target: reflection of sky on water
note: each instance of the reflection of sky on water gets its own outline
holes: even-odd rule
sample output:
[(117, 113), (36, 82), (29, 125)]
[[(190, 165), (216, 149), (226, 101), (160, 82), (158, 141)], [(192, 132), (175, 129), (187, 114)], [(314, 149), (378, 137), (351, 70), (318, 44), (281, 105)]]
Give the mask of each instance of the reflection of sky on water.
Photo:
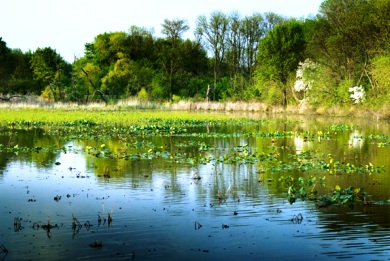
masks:
[[(129, 260), (135, 252), (135, 260), (267, 260), (274, 259), (333, 260), (341, 258), (360, 259), (390, 259), (389, 226), (386, 219), (390, 214), (389, 205), (385, 204), (347, 210), (342, 207), (335, 209), (316, 209), (312, 202), (299, 200), (291, 206), (286, 199), (286, 188), (282, 188), (277, 182), (279, 175), (297, 175), (290, 171), (273, 175), (268, 172), (258, 172), (259, 164), (225, 164), (212, 162), (203, 164), (177, 164), (169, 159), (142, 160), (106, 159), (87, 155), (82, 148), (83, 143), (72, 142), (66, 154), (59, 153), (41, 168), (40, 163), (28, 163), (9, 160), (0, 178), (0, 245), (4, 244), (9, 251), (6, 260), (70, 260), (74, 259), (95, 260)], [(210, 139), (206, 145), (216, 145), (217, 149), (203, 152), (219, 156), (234, 148), (240, 151), (239, 147), (249, 143), (255, 153), (270, 153), (269, 146), (286, 147), (284, 153), (294, 154), (304, 150), (315, 150), (338, 153), (344, 158), (351, 148), (365, 149), (359, 145), (350, 145), (359, 134), (347, 132), (333, 140), (305, 141), (299, 138), (275, 139), (275, 144), (271, 143), (271, 139), (253, 138)], [(321, 171), (320, 176), (326, 175), (327, 190), (343, 182), (357, 186), (364, 184), (370, 193), (385, 190), (379, 195), (388, 196), (388, 177), (378, 174), (353, 176), (343, 175), (331, 177)], [(59, 226), (50, 231), (51, 240), (46, 230), (33, 228), (33, 224), (44, 225), (49, 221)], [(103, 242), (103, 249), (97, 250), (88, 245), (96, 240)], [(21, 218), (21, 229), (16, 232), (13, 226), (15, 216)], [(77, 230), (72, 229), (72, 213), (82, 225)], [(98, 216), (107, 219), (109, 212), (114, 219), (110, 225), (102, 220), (99, 225)], [(103, 176), (104, 166), (110, 169), (111, 178), (106, 180)], [(197, 148), (192, 147), (181, 149), (189, 153), (197, 153)], [(191, 179), (193, 170), (201, 176), (200, 180)], [(295, 219), (300, 213), (304, 218), (299, 222)], [(218, 192), (225, 196), (223, 200), (218, 200)], [(351, 154), (350, 161), (358, 159), (355, 154)], [(54, 196), (62, 196), (57, 203)], [(91, 223), (90, 227), (83, 226), (87, 222)], [(389, 151), (385, 148), (378, 153)], [(374, 153), (365, 153), (370, 156)]]
[[(320, 260), (326, 260), (342, 257), (355, 257), (355, 251), (369, 258), (377, 256), (358, 244), (368, 244), (374, 247), (376, 243), (364, 238), (349, 239), (349, 244), (357, 244), (358, 250), (343, 242), (343, 247), (331, 235), (337, 236), (336, 231), (326, 231), (329, 223), (328, 219), (321, 220), (311, 203), (298, 201), (295, 205), (289, 205), (283, 196), (269, 196), (268, 183), (258, 183), (257, 176), (252, 174), (253, 168), (227, 166), (208, 164), (196, 168), (202, 178), (198, 180), (191, 179), (191, 167), (180, 169), (155, 170), (147, 178), (142, 174), (132, 178), (112, 178), (108, 180), (88, 173), (85, 160), (81, 154), (68, 153), (58, 157), (59, 165), (43, 171), (37, 169), (32, 165), (17, 163), (10, 164), (4, 174), (3, 181), (0, 185), (3, 200), (0, 205), (2, 224), (0, 228), (1, 242), (10, 252), (6, 260), (36, 259), (41, 260), (62, 260), (74, 258), (104, 260), (111, 259), (116, 260), (131, 259), (133, 250), (139, 260), (200, 260), (231, 259), (250, 260), (289, 259), (296, 257)], [(36, 230), (32, 228), (33, 223), (44, 225), (49, 220), (60, 227), (51, 229), (49, 240), (47, 232), (42, 229)], [(233, 192), (227, 195), (226, 201), (220, 202), (217, 197), (217, 190), (226, 191), (229, 185), (241, 200), (233, 199)], [(88, 229), (84, 226), (77, 231), (72, 230), (72, 213), (84, 225), (88, 220), (93, 226)], [(98, 215), (107, 218), (108, 213), (112, 213), (113, 221), (110, 227), (107, 223), (98, 225)], [(15, 233), (12, 226), (14, 217), (22, 218), (21, 224), (24, 228)], [(88, 245), (98, 239), (103, 242), (103, 248), (99, 250), (93, 249)], [(301, 223), (294, 222), (293, 218), (300, 214), (304, 217)], [(257, 190), (246, 188), (252, 181), (256, 184)], [(58, 194), (62, 198), (57, 202), (52, 199)], [(386, 256), (386, 252), (377, 250), (381, 256)], [(196, 222), (203, 226), (196, 230)], [(77, 178), (78, 174), (91, 177)], [(353, 234), (345, 232), (345, 238)], [(27, 202), (34, 198), (37, 202)], [(75, 169), (69, 170), (69, 166)]]

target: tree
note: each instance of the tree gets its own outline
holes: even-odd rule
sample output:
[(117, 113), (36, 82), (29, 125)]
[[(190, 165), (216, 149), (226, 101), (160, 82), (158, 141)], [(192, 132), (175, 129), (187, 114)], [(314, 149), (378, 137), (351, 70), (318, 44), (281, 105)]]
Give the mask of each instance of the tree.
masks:
[(226, 59), (229, 69), (230, 73), (230, 77), (233, 77), (240, 72), (241, 67), (242, 63), (243, 50), (243, 38), (242, 31), (241, 16), (237, 12), (233, 12), (229, 17), (229, 23), (227, 33), (227, 47), (228, 51), (226, 53)]
[(24, 94), (31, 93), (40, 94), (42, 90), (37, 83), (37, 81), (33, 79), (33, 72), (31, 68), (30, 63), (32, 56), (31, 52), (24, 53), (19, 49), (9, 49), (0, 36), (0, 93), (15, 94)]
[(285, 22), (289, 20), (275, 13), (271, 12), (265, 12), (263, 16), (263, 26), (262, 26), (265, 33), (272, 30), (276, 25), (277, 25)]
[(25, 53), (24, 53), (19, 49), (12, 49), (9, 55), (10, 59), (10, 63), (9, 64), (10, 68), (10, 72), (9, 79), (7, 84), (7, 88), (9, 93), (25, 94), (33, 94), (40, 95), (43, 90), (39, 85), (36, 79), (34, 79), (34, 75), (33, 71), (31, 67), (31, 60), (33, 55), (30, 51)]
[(343, 103), (349, 95), (348, 89), (354, 86), (363, 86), (367, 94), (376, 97), (378, 93), (378, 89), (376, 83), (373, 70), (379, 69), (373, 63), (378, 55), (382, 55), (388, 47), (390, 32), (390, 1), (386, 0), (326, 0), (321, 5), (319, 13), (316, 17), (306, 21), (307, 35), (307, 53), (311, 60), (322, 67), (321, 71), (326, 74), (322, 78), (334, 79), (332, 84), (323, 88), (332, 94), (334, 103)]
[[(170, 40), (160, 38), (155, 41), (155, 50), (157, 54), (159, 65), (156, 69), (162, 73), (160, 81), (165, 88), (167, 95), (171, 100), (174, 94), (179, 95), (187, 96), (195, 91), (189, 85), (192, 77), (207, 77), (208, 66), (208, 60), (206, 52), (198, 42), (189, 40), (188, 39), (184, 41), (180, 38), (176, 43), (176, 47), (172, 48)], [(199, 87), (195, 88), (199, 90)]]
[(145, 60), (153, 60), (154, 52), (154, 48), (153, 44), (154, 44), (153, 34), (152, 30), (149, 30), (143, 27), (131, 26), (128, 34), (126, 40), (126, 56), (132, 60), (136, 61)]
[(79, 80), (79, 83), (85, 88), (80, 88), (80, 95), (85, 95), (85, 102), (87, 103), (89, 102), (89, 98), (92, 92), (92, 96), (93, 98), (96, 92), (100, 92), (101, 82), (102, 73), (100, 68), (94, 64), (90, 62), (84, 61), (83, 60), (78, 61), (76, 65), (75, 67), (74, 65), (74, 72), (73, 72)]
[(229, 87), (225, 93), (225, 97), (231, 96), (231, 98), (244, 99), (244, 93), (252, 81), (252, 76), (255, 66), (258, 47), (258, 44), (265, 32), (262, 14), (254, 14), (251, 16), (247, 16), (242, 18), (236, 11), (229, 16), (229, 22), (227, 34), (227, 48), (225, 60), (229, 70), (230, 78)]
[(206, 47), (213, 55), (213, 64), (214, 86), (213, 91), (214, 101), (216, 98), (217, 80), (220, 74), (223, 62), (224, 62), (227, 43), (226, 45), (226, 34), (228, 27), (228, 19), (226, 15), (221, 12), (212, 12), (209, 20), (203, 15), (198, 17), (196, 23), (196, 27), (195, 34), (200, 42), (202, 40)]
[(372, 84), (373, 88), (372, 93), (373, 91), (373, 97), (389, 101), (390, 99), (390, 56), (388, 53), (383, 55), (379, 55), (373, 59), (371, 73), (373, 80)]
[(0, 91), (3, 90), (5, 91), (6, 90), (6, 86), (9, 78), (10, 69), (9, 62), (9, 58), (10, 50), (7, 46), (6, 42), (2, 40), (1, 36), (0, 39)]
[(127, 58), (123, 57), (124, 58), (119, 59), (109, 71), (102, 79), (102, 92), (115, 96), (120, 97), (127, 97), (131, 95), (135, 95), (143, 88), (146, 90), (152, 81), (152, 73), (151, 69)]
[(378, 44), (377, 43), (378, 48), (385, 49), (390, 46), (388, 46), (388, 44), (390, 37), (390, 1), (386, 0), (374, 0), (373, 3), (375, 12), (371, 15), (372, 22), (375, 26), (378, 29), (374, 39)]
[(51, 95), (54, 101), (64, 100), (64, 85), (69, 78), (70, 70), (70, 65), (58, 54), (57, 54), (55, 50), (49, 47), (44, 48), (38, 48), (34, 53), (32, 57), (31, 63), (31, 67), (33, 71), (35, 79), (39, 81), (43, 86), (50, 90)]
[(299, 63), (304, 60), (305, 40), (303, 22), (292, 19), (284, 23), (277, 25), (270, 31), (267, 34), (260, 42), (258, 60), (259, 66), (257, 69), (259, 73), (264, 75), (268, 80), (281, 83), (283, 95), (283, 106), (287, 107), (287, 81), (290, 74), (294, 73)]
[(132, 66), (134, 62), (128, 59), (123, 57), (115, 62), (115, 63), (105, 76), (102, 79), (102, 92), (111, 95), (119, 96), (124, 95), (126, 96), (130, 94), (135, 94), (136, 90), (132, 92), (130, 83), (134, 75), (132, 71)]
[(172, 101), (173, 95), (173, 79), (180, 70), (180, 64), (182, 57), (180, 54), (178, 39), (179, 41), (181, 38), (181, 34), (188, 30), (189, 26), (187, 25), (186, 21), (178, 19), (172, 20), (165, 19), (163, 25), (162, 33), (166, 35), (167, 40), (160, 45), (159, 56), (159, 60), (162, 64), (163, 70), (166, 75), (168, 79), (169, 89), (169, 96)]
[(357, 80), (356, 78), (362, 70), (361, 66), (366, 62), (367, 52), (370, 48), (371, 43), (371, 39), (375, 38), (376, 30), (371, 22), (369, 21), (373, 11), (373, 5), (365, 0), (326, 0), (321, 5), (318, 17), (318, 25), (312, 28), (311, 34), (315, 49), (323, 54), (327, 54), (319, 61), (330, 66), (340, 80)]
[(121, 55), (126, 52), (128, 48), (127, 44), (127, 39), (128, 35), (124, 32), (112, 32), (108, 33), (105, 33), (97, 35), (92, 43), (85, 44), (85, 56), (91, 61), (103, 67), (107, 67), (114, 63), (123, 56)]
[(252, 78), (252, 74), (254, 70), (255, 66), (259, 43), (262, 37), (265, 35), (266, 29), (264, 26), (264, 20), (261, 14), (254, 14), (251, 16), (243, 19), (241, 28), (243, 37), (244, 44), (245, 58), (244, 62), (246, 66), (248, 72), (249, 78)]
[(173, 46), (177, 45), (176, 44), (176, 40), (180, 38), (183, 33), (189, 30), (189, 28), (188, 24), (186, 20), (178, 19), (171, 20), (165, 19), (162, 25), (162, 28), (163, 26), (162, 32), (167, 38), (171, 40)]

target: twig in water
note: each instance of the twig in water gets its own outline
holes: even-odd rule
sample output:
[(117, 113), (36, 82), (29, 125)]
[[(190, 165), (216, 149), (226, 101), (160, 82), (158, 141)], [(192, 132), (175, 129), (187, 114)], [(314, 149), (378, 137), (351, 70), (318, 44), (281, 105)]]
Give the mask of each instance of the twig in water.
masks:
[(195, 230), (199, 230), (202, 226), (199, 222), (195, 221)]

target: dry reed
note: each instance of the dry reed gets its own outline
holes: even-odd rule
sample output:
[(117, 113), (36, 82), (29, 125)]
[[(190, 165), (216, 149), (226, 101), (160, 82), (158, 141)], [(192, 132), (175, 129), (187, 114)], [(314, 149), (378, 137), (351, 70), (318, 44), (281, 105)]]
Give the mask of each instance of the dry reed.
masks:
[(51, 109), (78, 110), (106, 110), (112, 111), (134, 109), (159, 110), (184, 111), (205, 111), (246, 112), (285, 113), (308, 115), (314, 114), (330, 116), (351, 116), (372, 118), (378, 120), (383, 119), (390, 120), (390, 105), (384, 105), (378, 109), (369, 109), (365, 107), (352, 105), (349, 107), (335, 105), (330, 107), (320, 106), (314, 106), (307, 103), (296, 104), (292, 104), (286, 107), (269, 105), (261, 102), (245, 102), (241, 101), (229, 102), (209, 102), (205, 101), (197, 102), (183, 100), (176, 102), (168, 102), (162, 103), (146, 101), (142, 101), (136, 98), (132, 98), (122, 99), (109, 104), (102, 102), (91, 102), (87, 104), (83, 104), (72, 102), (49, 102), (44, 100), (38, 96), (30, 96), (26, 97), (14, 99), (11, 102), (5, 101), (0, 102), (0, 109), (46, 108)]

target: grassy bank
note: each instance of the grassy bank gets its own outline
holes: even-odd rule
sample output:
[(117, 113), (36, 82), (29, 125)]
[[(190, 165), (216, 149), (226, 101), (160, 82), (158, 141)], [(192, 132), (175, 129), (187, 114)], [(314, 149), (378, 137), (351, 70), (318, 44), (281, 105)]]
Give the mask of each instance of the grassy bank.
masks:
[(137, 99), (130, 99), (120, 100), (112, 104), (98, 103), (90, 103), (86, 105), (82, 105), (75, 103), (59, 103), (45, 102), (37, 98), (12, 102), (0, 102), (0, 110), (25, 109), (43, 108), (50, 109), (59, 109), (69, 111), (120, 111), (137, 110), (174, 111), (180, 111), (184, 112), (199, 111), (228, 112), (247, 112), (270, 113), (280, 114), (285, 113), (303, 115), (345, 116), (350, 117), (360, 117), (369, 118), (377, 120), (390, 120), (390, 104), (386, 104), (379, 108), (372, 108), (368, 106), (361, 105), (337, 106), (328, 107), (322, 106), (314, 106), (307, 104), (296, 104), (290, 105), (285, 108), (278, 106), (274, 106), (259, 102), (207, 102), (203, 101), (199, 102), (188, 101), (170, 102), (160, 103), (145, 101), (141, 101)]

